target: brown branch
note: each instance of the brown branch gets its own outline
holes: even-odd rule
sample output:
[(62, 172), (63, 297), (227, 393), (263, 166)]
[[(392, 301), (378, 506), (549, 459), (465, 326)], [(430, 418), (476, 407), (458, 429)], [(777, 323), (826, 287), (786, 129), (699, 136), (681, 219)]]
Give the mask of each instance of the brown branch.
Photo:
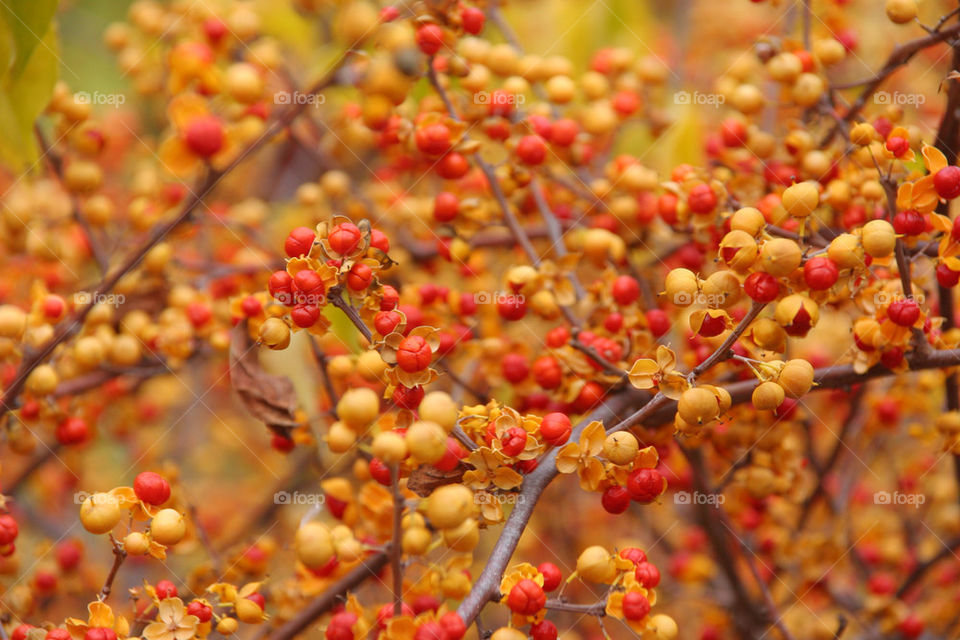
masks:
[(339, 285), (331, 288), (327, 299), (332, 304), (343, 312), (366, 339), (368, 342), (373, 343), (373, 335), (369, 328), (359, 315), (356, 309), (345, 300), (342, 294), (342, 289)]
[(941, 561), (951, 556), (956, 556), (954, 549), (960, 548), (960, 538), (955, 538), (944, 546), (939, 552), (927, 560), (917, 565), (904, 581), (898, 589), (895, 596), (899, 599), (903, 598), (917, 582), (921, 580), (930, 569)]
[(393, 616), (400, 616), (402, 612), (403, 596), (403, 572), (401, 563), (403, 550), (401, 544), (402, 532), (402, 521), (404, 506), (404, 501), (400, 488), (400, 482), (399, 463), (391, 465), (390, 470), (393, 500), (393, 517), (392, 548), (390, 553), (391, 569), (393, 576)]
[(759, 315), (767, 304), (754, 301), (751, 306), (748, 312), (722, 343), (711, 355), (698, 365), (691, 372), (690, 377), (695, 378), (711, 368), (720, 361), (729, 357), (731, 349), (749, 326)]
[(98, 598), (101, 602), (106, 601), (111, 593), (112, 587), (120, 568), (127, 556), (127, 554), (122, 545), (111, 534), (110, 539), (113, 547), (114, 561), (106, 580), (99, 593)]
[(545, 603), (545, 608), (549, 610), (568, 612), (598, 617), (602, 617), (606, 615), (606, 602), (605, 600), (590, 604), (580, 604), (570, 603), (564, 600), (558, 599), (550, 599)]
[(305, 629), (317, 619), (336, 605), (348, 591), (355, 588), (371, 577), (375, 575), (387, 565), (390, 555), (389, 550), (377, 552), (341, 578), (328, 589), (298, 611), (298, 613), (268, 636), (268, 640), (289, 640)]
[[(937, 31), (926, 36), (898, 45), (889, 56), (885, 64), (875, 75), (868, 79), (842, 85), (834, 85), (832, 89), (846, 89), (866, 85), (843, 117), (843, 121), (848, 123), (853, 121), (865, 106), (867, 101), (885, 80), (897, 70), (908, 63), (919, 51), (942, 42), (960, 34), (960, 23), (941, 31)], [(833, 127), (821, 142), (820, 147), (826, 146), (840, 130), (840, 125)]]

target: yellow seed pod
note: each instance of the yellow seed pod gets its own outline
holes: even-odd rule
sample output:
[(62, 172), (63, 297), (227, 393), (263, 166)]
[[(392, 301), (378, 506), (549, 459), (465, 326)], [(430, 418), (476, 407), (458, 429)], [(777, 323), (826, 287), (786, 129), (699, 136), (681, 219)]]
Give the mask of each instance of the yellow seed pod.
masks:
[(470, 489), (461, 484), (452, 484), (440, 487), (433, 492), (426, 501), (426, 515), (434, 527), (441, 529), (447, 529), (456, 528), (468, 518), (474, 511), (474, 494)]
[(282, 319), (274, 317), (265, 320), (261, 326), (259, 332), (259, 340), (270, 348), (275, 349), (284, 349), (289, 345), (290, 339), (290, 329)]
[(827, 251), (827, 256), (838, 265), (839, 269), (856, 269), (865, 267), (864, 261), (865, 255), (864, 247), (856, 236), (848, 233), (844, 233), (837, 236), (831, 241)]
[(36, 367), (28, 376), (25, 383), (26, 390), (37, 396), (45, 396), (54, 392), (59, 382), (59, 377), (54, 368), (48, 364), (43, 364)]
[(2, 305), (0, 308), (0, 337), (9, 338), (15, 340), (19, 340), (25, 331), (27, 316), (25, 312), (18, 307), (11, 305)]
[(757, 209), (753, 207), (743, 207), (735, 212), (730, 219), (730, 226), (731, 230), (747, 232), (751, 237), (755, 237), (765, 227), (766, 221), (762, 213)]
[(455, 551), (462, 552), (471, 552), (477, 545), (479, 541), (479, 527), (477, 521), (473, 518), (468, 518), (457, 527), (445, 529), (441, 532), (444, 545)]
[(604, 229), (594, 228), (586, 231), (583, 235), (583, 243), (582, 250), (585, 256), (598, 266), (605, 264), (613, 242), (613, 234)]
[(620, 431), (607, 436), (604, 442), (603, 449), (603, 453), (605, 457), (615, 464), (620, 465), (626, 465), (631, 463), (637, 456), (639, 449), (639, 444), (636, 437), (631, 433), (624, 431)]
[(846, 50), (842, 43), (833, 38), (817, 39), (813, 44), (812, 51), (816, 59), (824, 66), (832, 66), (844, 60), (847, 54)]
[(785, 364), (779, 375), (778, 380), (779, 385), (782, 386), (786, 395), (791, 398), (798, 398), (808, 392), (813, 385), (814, 381), (814, 368), (808, 361), (801, 359), (792, 359)]
[(373, 455), (386, 463), (397, 463), (403, 460), (408, 454), (408, 447), (404, 436), (395, 431), (385, 431), (376, 435), (372, 441), (371, 448)]
[(702, 290), (708, 306), (718, 308), (726, 308), (736, 303), (741, 299), (743, 291), (739, 280), (731, 271), (717, 271), (709, 276), (703, 283)]
[(887, 220), (870, 220), (862, 227), (861, 234), (861, 241), (865, 252), (873, 258), (882, 258), (891, 255), (894, 250), (896, 242), (896, 235), (893, 227)]
[(870, 348), (877, 348), (883, 345), (886, 340), (881, 331), (879, 323), (873, 317), (863, 317), (854, 322), (853, 330), (855, 341), (863, 347)]
[(418, 408), (418, 412), (421, 418), (438, 424), (448, 433), (452, 431), (458, 419), (459, 413), (457, 404), (450, 395), (442, 391), (433, 391), (425, 395)]
[(186, 533), (186, 522), (182, 514), (174, 509), (167, 508), (159, 511), (155, 514), (150, 524), (150, 535), (152, 539), (160, 544), (169, 546), (174, 545), (181, 541)]
[(365, 552), (363, 544), (351, 535), (349, 538), (344, 537), (340, 538), (334, 537), (333, 543), (336, 555), (339, 561), (347, 563), (354, 562), (362, 558)]
[(711, 391), (703, 387), (694, 387), (683, 392), (678, 402), (677, 412), (684, 421), (693, 424), (701, 424), (712, 421), (719, 413), (719, 404), (717, 399)]
[(799, 105), (803, 107), (811, 107), (816, 105), (822, 96), (825, 87), (823, 79), (819, 75), (812, 73), (803, 73), (797, 79), (791, 89), (791, 95), (794, 101)]
[(149, 538), (143, 533), (134, 531), (126, 535), (123, 540), (123, 547), (127, 554), (133, 556), (138, 556), (146, 554), (149, 549)]
[(790, 331), (791, 327), (798, 329), (806, 326), (811, 327), (815, 326), (819, 319), (819, 308), (816, 302), (808, 297), (801, 294), (792, 294), (778, 301), (774, 316), (776, 321), (787, 330), (788, 334), (793, 335)]
[(665, 614), (658, 614), (651, 617), (650, 624), (654, 631), (654, 640), (674, 640), (678, 635), (678, 626), (674, 619)]
[(744, 83), (737, 86), (730, 97), (731, 103), (735, 109), (747, 115), (756, 113), (763, 109), (765, 102), (762, 92), (756, 85)]
[(608, 583), (614, 579), (617, 573), (616, 565), (610, 553), (603, 546), (592, 546), (587, 548), (579, 555), (576, 565), (576, 570), (580, 577), (591, 582)]
[(365, 387), (348, 389), (341, 397), (337, 404), (337, 416), (349, 427), (358, 431), (365, 429), (379, 414), (380, 406), (380, 399), (373, 390)]
[(328, 445), (333, 453), (344, 453), (349, 450), (356, 442), (357, 438), (356, 432), (348, 427), (342, 421), (337, 421), (331, 425), (326, 436), (326, 441)]
[(938, 431), (946, 435), (952, 436), (960, 433), (960, 412), (956, 411), (952, 411), (941, 414), (937, 417), (935, 422), (935, 426)]
[(428, 550), (432, 540), (432, 536), (429, 530), (425, 527), (421, 526), (407, 528), (403, 533), (401, 540), (401, 545), (404, 553), (410, 555), (424, 555)]
[(256, 602), (245, 597), (236, 599), (234, 604), (234, 608), (238, 619), (243, 622), (249, 624), (256, 624), (261, 623), (264, 619), (264, 612)]
[(378, 351), (371, 349), (363, 353), (358, 357), (356, 367), (357, 371), (363, 378), (369, 382), (375, 382), (380, 380), (387, 368), (387, 363), (384, 362)]
[(754, 390), (751, 397), (752, 404), (756, 410), (774, 410), (782, 404), (785, 398), (785, 391), (777, 382), (765, 381), (758, 385)]
[(917, 17), (918, 9), (916, 0), (887, 0), (885, 7), (885, 11), (888, 18), (895, 24), (905, 24), (911, 22)]
[(335, 21), (335, 32), (338, 36), (342, 36), (347, 44), (353, 44), (368, 36), (375, 28), (379, 21), (379, 14), (377, 8), (371, 3), (364, 0), (356, 0), (343, 5)]
[(726, 388), (712, 385), (700, 385), (714, 394), (718, 404), (719, 414), (723, 414), (731, 408), (732, 404), (732, 397)]
[(668, 301), (677, 306), (688, 306), (694, 302), (697, 296), (699, 285), (699, 281), (696, 275), (690, 270), (683, 268), (670, 270), (665, 280), (665, 291)]
[(405, 437), (408, 449), (416, 460), (426, 463), (433, 463), (438, 461), (446, 454), (447, 433), (440, 425), (431, 421), (421, 420), (413, 423), (408, 427)]
[(236, 618), (229, 617), (225, 617), (220, 619), (216, 626), (216, 631), (222, 635), (227, 636), (232, 636), (237, 630), (239, 625)]
[(803, 71), (803, 64), (799, 57), (792, 53), (788, 52), (784, 52), (774, 56), (768, 61), (766, 67), (772, 79), (778, 82), (786, 84), (793, 84)]
[(802, 259), (802, 252), (795, 241), (785, 238), (775, 238), (764, 243), (760, 253), (763, 270), (776, 277), (786, 277), (800, 266)]
[(242, 62), (231, 64), (226, 73), (226, 87), (227, 91), (233, 99), (243, 104), (252, 104), (262, 97), (264, 89), (263, 79), (256, 67), (251, 64)]
[(787, 213), (791, 216), (797, 218), (805, 218), (811, 214), (819, 204), (819, 190), (815, 183), (810, 181), (793, 184), (785, 190), (782, 195), (782, 203)]
[(720, 256), (728, 266), (740, 272), (745, 271), (751, 267), (756, 260), (759, 250), (754, 235), (742, 229), (735, 229), (727, 233), (721, 241), (719, 248)]
[(308, 568), (316, 569), (325, 566), (335, 554), (331, 532), (326, 526), (318, 522), (307, 522), (298, 529), (295, 535), (294, 545), (298, 560)]
[(863, 147), (869, 145), (878, 138), (878, 134), (872, 124), (864, 122), (855, 125), (850, 132), (850, 139), (853, 144)]
[(112, 530), (119, 522), (122, 516), (119, 500), (113, 495), (106, 493), (95, 493), (85, 499), (81, 506), (80, 513), (81, 524), (88, 532), (96, 534), (103, 534)]
[(354, 363), (352, 358), (347, 355), (339, 355), (331, 358), (328, 362), (327, 373), (335, 380), (341, 380), (352, 374), (354, 370)]
[(511, 627), (502, 627), (498, 629), (491, 635), (490, 640), (526, 640), (527, 636), (526, 634), (518, 629)]
[(550, 290), (542, 289), (534, 294), (530, 300), (530, 307), (536, 315), (547, 320), (556, 319), (560, 314), (560, 308), (553, 293)]

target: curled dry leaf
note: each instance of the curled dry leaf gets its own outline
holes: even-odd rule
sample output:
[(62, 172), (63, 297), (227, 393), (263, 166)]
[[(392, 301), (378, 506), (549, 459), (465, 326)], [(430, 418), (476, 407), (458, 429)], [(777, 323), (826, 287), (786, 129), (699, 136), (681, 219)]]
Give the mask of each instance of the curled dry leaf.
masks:
[(230, 376), (232, 386), (249, 412), (262, 421), (275, 433), (289, 437), (289, 432), (299, 425), (295, 415), (297, 404), (294, 386), (287, 377), (270, 374), (263, 370), (259, 363), (256, 348), (249, 337), (244, 322), (235, 328), (232, 335), (230, 349)]

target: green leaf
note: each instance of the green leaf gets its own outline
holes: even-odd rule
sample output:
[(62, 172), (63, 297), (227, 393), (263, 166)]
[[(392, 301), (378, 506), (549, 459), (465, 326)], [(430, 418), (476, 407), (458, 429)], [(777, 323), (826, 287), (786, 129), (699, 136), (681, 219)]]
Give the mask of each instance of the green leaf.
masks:
[(58, 43), (56, 30), (51, 26), (47, 31), (41, 46), (35, 46), (20, 75), (7, 74), (0, 87), (0, 130), (3, 134), (0, 138), (0, 160), (12, 168), (20, 170), (38, 157), (38, 149), (33, 129), (35, 120), (48, 104), (58, 77), (59, 61), (56, 52)]
[(41, 42), (46, 46), (45, 35), (51, 30), (51, 24), (57, 8), (57, 0), (3, 0), (0, 4), (0, 13), (7, 28), (12, 51), (0, 48), (0, 53), (7, 53), (3, 70), (16, 80), (24, 73), (31, 60), (34, 51)]
[(359, 332), (345, 313), (330, 303), (324, 307), (322, 312), (331, 323), (331, 330), (338, 339), (354, 353), (360, 353), (362, 350), (359, 338)]

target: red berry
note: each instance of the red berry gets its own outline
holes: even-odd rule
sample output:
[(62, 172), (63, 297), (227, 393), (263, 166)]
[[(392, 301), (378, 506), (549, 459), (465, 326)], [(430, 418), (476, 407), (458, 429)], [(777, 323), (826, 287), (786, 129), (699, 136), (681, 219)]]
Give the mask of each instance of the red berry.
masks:
[(431, 347), (422, 336), (416, 335), (404, 338), (398, 347), (396, 354), (397, 362), (401, 369), (408, 372), (414, 372), (424, 370), (430, 365), (433, 355)]
[(314, 305), (300, 304), (293, 308), (290, 313), (291, 319), (296, 326), (302, 328), (307, 328), (311, 327), (319, 320), (320, 314), (320, 310), (318, 306)]
[(658, 309), (654, 309), (647, 312), (645, 316), (649, 327), (654, 336), (659, 338), (664, 335), (670, 330), (671, 322), (669, 316), (665, 311)]
[(385, 284), (381, 290), (381, 296), (380, 309), (383, 311), (394, 310), (399, 302), (399, 294), (393, 286)]
[(284, 247), (286, 254), (290, 257), (296, 257), (305, 255), (309, 253), (312, 247), (316, 235), (315, 231), (307, 227), (299, 227), (292, 230), (286, 239)]
[(926, 230), (927, 221), (924, 215), (915, 210), (905, 210), (897, 213), (894, 217), (892, 223), (896, 233), (909, 236), (913, 236), (921, 234)]
[(636, 469), (628, 475), (627, 486), (631, 499), (642, 504), (647, 504), (652, 502), (665, 490), (665, 484), (664, 479), (656, 469)]
[(628, 592), (624, 597), (622, 603), (622, 607), (625, 618), (632, 621), (641, 620), (650, 612), (651, 606), (647, 598), (639, 592)]
[(16, 627), (12, 630), (10, 637), (11, 640), (25, 640), (29, 631), (35, 627), (33, 625), (25, 624), (21, 624)]
[(921, 313), (919, 306), (913, 299), (898, 299), (891, 302), (887, 310), (887, 314), (891, 321), (899, 326), (908, 327), (912, 326), (919, 320)]
[(55, 436), (58, 442), (64, 446), (79, 444), (87, 440), (90, 434), (87, 422), (81, 418), (77, 417), (68, 417), (56, 426)]
[(885, 148), (892, 153), (896, 157), (900, 157), (910, 150), (909, 141), (899, 136), (892, 136), (885, 142)]
[(513, 586), (508, 596), (506, 605), (514, 612), (523, 615), (531, 615), (535, 614), (542, 609), (546, 602), (546, 597), (542, 587), (530, 579), (523, 579)]
[(186, 608), (189, 615), (195, 615), (201, 623), (209, 621), (212, 617), (212, 608), (204, 603), (197, 601), (191, 601)]
[(639, 298), (640, 292), (640, 286), (636, 279), (628, 275), (621, 275), (616, 278), (613, 284), (612, 291), (613, 298), (619, 305), (624, 306), (631, 304)]
[(19, 531), (18, 525), (15, 519), (10, 514), (0, 515), (0, 546), (8, 545), (14, 542), (18, 535)]
[(570, 340), (570, 332), (566, 329), (568, 328), (560, 326), (553, 329), (548, 332), (546, 338), (546, 343), (548, 347), (556, 349), (565, 345)]
[(265, 609), (265, 597), (260, 593), (255, 593), (245, 596), (245, 598), (257, 604), (260, 609), (263, 610)]
[(414, 640), (444, 640), (445, 632), (439, 623), (431, 621), (428, 621), (421, 624), (417, 629), (414, 635)]
[(79, 564), (82, 557), (82, 548), (79, 542), (75, 540), (68, 540), (57, 545), (55, 553), (57, 564), (63, 572), (69, 572), (76, 568)]
[(660, 583), (660, 573), (656, 566), (649, 562), (640, 562), (635, 569), (635, 579), (647, 589), (655, 588)]
[(292, 299), (293, 279), (286, 271), (278, 270), (271, 275), (268, 281), (268, 289), (270, 293), (275, 299), (283, 304), (288, 305), (292, 304)]
[(48, 631), (45, 636), (45, 640), (71, 640), (71, 636), (68, 630), (59, 628), (55, 628)]
[(379, 311), (374, 317), (374, 326), (377, 332), (384, 336), (394, 331), (403, 319), (399, 311)]
[(379, 250), (384, 253), (388, 253), (390, 248), (390, 241), (386, 234), (378, 229), (371, 229), (371, 235), (370, 246)]
[(624, 512), (629, 508), (630, 500), (630, 494), (624, 487), (617, 485), (612, 485), (603, 492), (601, 499), (601, 504), (606, 511), (612, 514), (619, 514)]
[(435, 123), (417, 128), (414, 138), (417, 148), (424, 154), (432, 156), (439, 156), (447, 152), (451, 146), (451, 134), (448, 127), (440, 123)]
[(560, 570), (555, 564), (548, 562), (544, 562), (537, 567), (538, 572), (543, 576), (544, 580), (543, 589), (547, 592), (551, 592), (555, 590), (560, 586), (562, 579), (562, 574)]
[(717, 197), (708, 184), (699, 184), (692, 189), (688, 196), (688, 205), (691, 211), (696, 214), (706, 214), (711, 212), (717, 207)]
[(42, 307), (44, 315), (46, 318), (52, 321), (56, 321), (62, 316), (66, 309), (66, 304), (62, 297), (55, 295), (49, 295), (44, 298)]
[(358, 227), (352, 223), (343, 223), (334, 227), (330, 232), (328, 238), (329, 245), (334, 252), (340, 255), (349, 255), (355, 250), (361, 241), (362, 237), (362, 233)]
[(558, 412), (553, 412), (545, 415), (542, 419), (540, 429), (543, 440), (547, 443), (556, 446), (566, 443), (570, 436), (572, 429), (572, 425), (569, 418), (566, 414)]
[(526, 445), (527, 437), (526, 431), (520, 427), (510, 427), (500, 439), (503, 453), (509, 456), (514, 457), (522, 453)]
[(544, 162), (546, 155), (546, 145), (543, 139), (537, 135), (526, 135), (521, 138), (517, 145), (517, 154), (519, 158), (524, 164), (531, 165), (538, 165)]
[(724, 332), (726, 328), (726, 322), (723, 316), (713, 316), (707, 313), (703, 318), (697, 334), (708, 338), (717, 336)]
[(482, 10), (475, 7), (465, 7), (461, 14), (461, 23), (465, 31), (476, 36), (483, 30), (485, 22), (485, 15)]
[(441, 192), (434, 198), (434, 207), (433, 214), (436, 221), (445, 223), (452, 221), (457, 215), (459, 211), (459, 199), (455, 194), (448, 192)]
[(960, 167), (954, 166), (948, 166), (939, 170), (934, 176), (934, 187), (938, 195), (944, 199), (952, 199), (960, 196)]
[(117, 635), (113, 629), (100, 627), (96, 627), (92, 628), (88, 628), (85, 633), (84, 640), (117, 640)]
[(542, 356), (533, 362), (532, 371), (534, 378), (538, 385), (545, 389), (553, 389), (557, 388), (561, 385), (563, 372), (558, 360), (551, 356)]
[(369, 463), (369, 471), (372, 478), (382, 485), (387, 486), (391, 486), (391, 470), (383, 461), (378, 458), (372, 458)]
[(167, 480), (157, 473), (148, 471), (138, 474), (134, 481), (134, 490), (139, 500), (150, 505), (157, 506), (164, 504), (169, 498), (171, 493), (171, 489)]
[(195, 154), (204, 158), (208, 158), (216, 154), (222, 149), (224, 142), (224, 132), (220, 120), (213, 116), (207, 115), (196, 118), (187, 125), (184, 134), (184, 141), (188, 148)]
[(288, 453), (296, 447), (295, 441), (291, 438), (285, 435), (274, 433), (271, 437), (271, 448), (282, 453)]
[(767, 303), (776, 299), (780, 292), (780, 286), (775, 277), (765, 272), (756, 272), (749, 275), (744, 282), (744, 290), (750, 298), (757, 302), (763, 303)]
[(431, 56), (437, 53), (443, 44), (444, 35), (441, 27), (435, 24), (429, 23), (423, 25), (417, 30), (415, 38), (418, 46), (424, 54)]
[(574, 119), (564, 118), (552, 123), (550, 139), (553, 144), (562, 147), (567, 147), (573, 144), (579, 132), (579, 125)]
[(511, 353), (504, 356), (502, 361), (501, 368), (505, 379), (509, 382), (516, 384), (527, 378), (530, 372), (530, 368), (526, 357), (520, 354), (515, 353)]
[(960, 272), (951, 270), (945, 263), (940, 263), (936, 269), (936, 275), (939, 284), (944, 287), (949, 288), (957, 285), (958, 281), (960, 281)]
[(470, 166), (465, 156), (456, 152), (449, 152), (443, 156), (436, 165), (435, 169), (440, 177), (449, 180), (455, 180), (463, 177), (469, 170)]
[(630, 547), (623, 549), (619, 552), (619, 556), (632, 562), (636, 565), (646, 561), (647, 557), (644, 551), (635, 547)]
[(576, 411), (580, 413), (584, 413), (596, 406), (603, 400), (605, 393), (604, 388), (596, 382), (590, 381), (585, 384), (578, 395), (573, 404)]
[(415, 410), (420, 404), (423, 399), (425, 392), (422, 386), (418, 386), (410, 388), (401, 385), (396, 388), (392, 397), (393, 401), (398, 407), (411, 410)]
[(177, 587), (169, 580), (159, 580), (154, 587), (158, 598), (162, 600), (168, 598), (177, 597), (178, 593)]
[(748, 135), (746, 126), (741, 120), (734, 118), (727, 118), (721, 124), (721, 136), (724, 146), (729, 147), (741, 147), (746, 143)]
[(466, 634), (466, 626), (460, 615), (453, 611), (444, 613), (438, 621), (445, 631), (445, 640), (460, 640)]
[(829, 289), (837, 282), (839, 275), (838, 267), (834, 261), (825, 256), (816, 256), (808, 260), (804, 265), (804, 279), (807, 285), (811, 290), (818, 291)]
[(513, 321), (517, 321), (523, 318), (527, 312), (525, 298), (521, 296), (508, 295), (499, 297), (497, 304), (497, 310), (499, 315), (506, 320)]
[(924, 622), (915, 614), (911, 613), (904, 618), (898, 625), (898, 629), (903, 636), (909, 640), (920, 637), (923, 633), (925, 628)]
[(556, 640), (558, 636), (558, 630), (555, 624), (548, 620), (543, 620), (532, 625), (530, 629), (530, 635), (533, 640)]
[(325, 631), (325, 636), (326, 640), (355, 640), (352, 627), (358, 620), (357, 616), (351, 612), (341, 611), (333, 616)]
[(371, 283), (373, 279), (373, 271), (369, 265), (361, 262), (356, 262), (351, 268), (346, 277), (346, 284), (352, 291), (359, 292), (365, 290)]

